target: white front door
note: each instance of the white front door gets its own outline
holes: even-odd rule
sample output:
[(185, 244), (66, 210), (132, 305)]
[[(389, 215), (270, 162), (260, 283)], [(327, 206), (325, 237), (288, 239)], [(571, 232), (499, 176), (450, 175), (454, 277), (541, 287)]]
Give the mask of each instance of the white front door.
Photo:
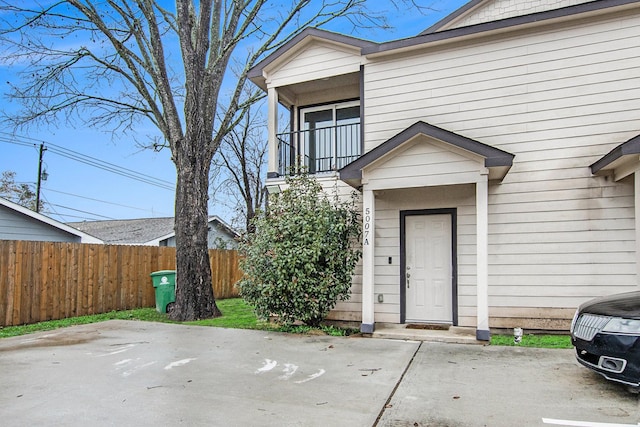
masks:
[(406, 322), (419, 322), (452, 323), (453, 315), (452, 252), (451, 215), (445, 214), (435, 214), (433, 215), (409, 215), (405, 217), (405, 233), (406, 251), (405, 268)]

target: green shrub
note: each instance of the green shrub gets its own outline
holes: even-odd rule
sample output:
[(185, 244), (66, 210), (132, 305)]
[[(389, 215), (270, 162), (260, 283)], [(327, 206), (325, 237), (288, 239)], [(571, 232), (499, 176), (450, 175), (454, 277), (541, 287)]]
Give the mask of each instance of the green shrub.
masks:
[(337, 302), (349, 300), (352, 275), (362, 252), (357, 248), (361, 229), (358, 212), (355, 208), (355, 194), (347, 201), (339, 201), (336, 195), (330, 199), (315, 180), (305, 174), (286, 179), (287, 189), (276, 195), (270, 196), (268, 212), (260, 212), (254, 219), (255, 231), (246, 237), (239, 247), (245, 257), (241, 265), (245, 277), (239, 283), (241, 295), (245, 300), (256, 308), (256, 313), (263, 319), (275, 314), (285, 325), (299, 320), (308, 325), (318, 326)]

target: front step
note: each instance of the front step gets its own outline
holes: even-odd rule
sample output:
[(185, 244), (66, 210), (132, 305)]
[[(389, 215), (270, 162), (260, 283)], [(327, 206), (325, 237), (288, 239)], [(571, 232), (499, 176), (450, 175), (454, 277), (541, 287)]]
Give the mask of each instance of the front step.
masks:
[(431, 342), (438, 342), (463, 344), (486, 345), (486, 342), (476, 340), (474, 328), (468, 328), (451, 326), (448, 330), (436, 329), (422, 329), (406, 328), (407, 325), (389, 324), (377, 324), (375, 331), (370, 335), (374, 338), (394, 339)]

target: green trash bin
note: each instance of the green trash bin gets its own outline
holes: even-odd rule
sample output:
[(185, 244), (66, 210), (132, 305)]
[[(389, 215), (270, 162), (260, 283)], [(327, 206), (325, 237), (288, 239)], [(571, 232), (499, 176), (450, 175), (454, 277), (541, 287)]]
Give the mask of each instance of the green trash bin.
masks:
[(175, 301), (175, 278), (176, 274), (175, 270), (163, 270), (161, 271), (157, 271), (150, 274), (155, 292), (156, 310), (161, 313), (167, 313)]

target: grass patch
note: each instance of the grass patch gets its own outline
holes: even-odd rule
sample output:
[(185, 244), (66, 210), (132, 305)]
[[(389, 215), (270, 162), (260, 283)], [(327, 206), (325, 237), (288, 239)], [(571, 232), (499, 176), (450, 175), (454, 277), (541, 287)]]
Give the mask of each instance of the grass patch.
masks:
[(242, 329), (262, 329), (267, 326), (264, 322), (259, 322), (254, 312), (253, 307), (248, 304), (241, 298), (233, 298), (231, 299), (217, 300), (216, 303), (223, 315), (217, 318), (185, 322), (183, 323), (190, 325), (207, 326)]
[(568, 349), (572, 348), (571, 339), (569, 335), (541, 335), (528, 334), (523, 335), (521, 343), (517, 344), (514, 343), (514, 339), (512, 335), (491, 335), (491, 345), (506, 346), (532, 347), (541, 348), (549, 348)]
[[(256, 317), (253, 307), (240, 298), (216, 300), (216, 302), (224, 316), (217, 318), (186, 322), (182, 324), (227, 328), (263, 330), (298, 334), (312, 334), (336, 336), (346, 336), (360, 332), (356, 329), (348, 329), (331, 326), (323, 326), (319, 328), (314, 328), (304, 325), (283, 326), (261, 321)], [(142, 308), (132, 310), (120, 311), (42, 322), (29, 325), (0, 327), (0, 338), (22, 335), (40, 331), (46, 331), (70, 326), (94, 323), (113, 319), (176, 323), (170, 320), (166, 314), (159, 313), (153, 308)], [(529, 335), (524, 335), (520, 344), (514, 344), (513, 335), (491, 335), (491, 345), (548, 348), (572, 348), (570, 337), (566, 335)]]
[(184, 322), (184, 324), (203, 326), (207, 326), (242, 329), (251, 329), (300, 334), (324, 334), (334, 336), (347, 336), (360, 331), (353, 329), (348, 329), (331, 326), (323, 326), (316, 328), (304, 325), (297, 325), (283, 326), (259, 320), (256, 316), (253, 307), (240, 298), (236, 298), (217, 301), (217, 304), (224, 316), (218, 318)]
[[(256, 317), (253, 307), (240, 298), (217, 300), (216, 302), (223, 315), (222, 317), (186, 322), (181, 324), (241, 329), (253, 329), (302, 334), (316, 333), (337, 336), (346, 336), (359, 331), (353, 329), (345, 329), (332, 326), (323, 326), (319, 328), (313, 328), (305, 325), (295, 326), (281, 326), (261, 321)], [(22, 335), (42, 331), (46, 331), (70, 326), (87, 324), (116, 319), (125, 320), (134, 320), (171, 323), (181, 323), (170, 320), (166, 314), (159, 313), (153, 308), (143, 308), (131, 310), (120, 311), (41, 322), (28, 325), (0, 327), (0, 338)]]
[(143, 308), (134, 310), (118, 311), (93, 315), (88, 315), (64, 319), (47, 321), (26, 325), (0, 327), (0, 338), (22, 335), (35, 332), (52, 330), (70, 326), (94, 323), (103, 321), (116, 319), (129, 320), (138, 320), (168, 322), (166, 315), (159, 313), (154, 308)]
[(332, 326), (326, 326), (324, 325), (317, 328), (305, 325), (293, 325), (289, 326), (274, 326), (272, 330), (282, 332), (302, 334), (312, 334), (316, 333), (333, 336), (348, 336), (359, 332), (359, 330), (350, 328), (343, 328)]

